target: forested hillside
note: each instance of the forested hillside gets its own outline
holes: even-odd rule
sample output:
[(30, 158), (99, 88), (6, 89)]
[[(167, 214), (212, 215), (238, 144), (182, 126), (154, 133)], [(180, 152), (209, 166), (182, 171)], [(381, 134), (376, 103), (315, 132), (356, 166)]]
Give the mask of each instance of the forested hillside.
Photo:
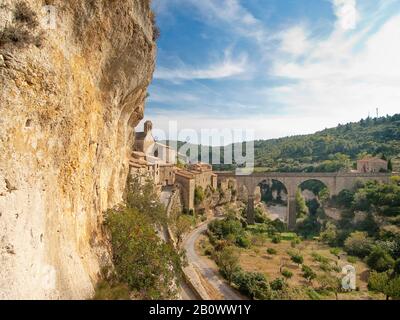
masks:
[[(304, 171), (333, 172), (354, 167), (357, 159), (367, 155), (371, 155), (385, 158), (389, 160), (394, 170), (399, 170), (400, 166), (400, 114), (377, 118), (367, 118), (358, 122), (341, 125), (312, 134), (288, 137), (276, 139), (255, 141), (255, 165), (257, 171), (276, 171), (291, 172)], [(233, 170), (235, 165), (224, 164), (223, 159), (224, 151), (222, 147), (220, 151), (222, 164), (214, 166), (214, 170)], [(212, 159), (211, 155), (217, 148), (201, 146), (199, 153), (199, 161), (202, 152), (210, 153), (210, 159)], [(178, 142), (179, 149), (184, 143)]]
[(289, 137), (279, 139), (255, 141), (255, 159), (256, 167), (265, 167), (269, 169), (274, 169), (282, 171), (295, 171), (302, 170), (311, 171), (317, 169), (321, 171), (334, 171), (340, 167), (348, 165), (347, 161), (352, 162), (364, 154), (383, 156), (389, 159), (398, 157), (400, 154), (400, 114), (378, 118), (368, 118), (359, 122), (340, 125), (334, 128), (328, 129), (309, 135)]

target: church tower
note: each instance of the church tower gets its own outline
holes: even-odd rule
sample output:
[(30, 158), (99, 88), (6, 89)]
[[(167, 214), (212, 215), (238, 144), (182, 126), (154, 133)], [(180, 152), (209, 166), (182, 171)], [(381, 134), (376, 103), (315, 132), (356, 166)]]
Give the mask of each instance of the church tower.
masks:
[(148, 120), (148, 122), (147, 120), (144, 124), (144, 132), (146, 136), (149, 132), (151, 132), (153, 127), (152, 122)]

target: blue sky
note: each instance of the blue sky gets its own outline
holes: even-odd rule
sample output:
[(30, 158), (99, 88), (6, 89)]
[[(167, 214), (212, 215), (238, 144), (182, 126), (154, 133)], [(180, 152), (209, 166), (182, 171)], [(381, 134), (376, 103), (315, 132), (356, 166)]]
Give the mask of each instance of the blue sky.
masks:
[(153, 120), (155, 127), (166, 130), (170, 120), (177, 121), (178, 129), (228, 129), (232, 128), (253, 129), (257, 140), (312, 132), (375, 114), (377, 106), (381, 115), (400, 112), (400, 0), (152, 0), (161, 34), (158, 44), (157, 66), (146, 107), (145, 118)]

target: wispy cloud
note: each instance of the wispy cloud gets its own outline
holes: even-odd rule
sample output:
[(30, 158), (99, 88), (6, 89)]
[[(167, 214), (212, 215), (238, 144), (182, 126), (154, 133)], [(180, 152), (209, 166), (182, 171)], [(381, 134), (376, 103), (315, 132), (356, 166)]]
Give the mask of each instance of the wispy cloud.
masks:
[(338, 19), (337, 22), (337, 26), (344, 30), (348, 30), (355, 29), (359, 18), (359, 13), (357, 9), (357, 0), (333, 0), (334, 11)]
[[(358, 120), (379, 107), (381, 114), (392, 114), (398, 112), (400, 103), (400, 41), (400, 16), (395, 16), (395, 11), (400, 12), (399, 0), (323, 0), (323, 9), (330, 13), (317, 22), (312, 20), (304, 13), (285, 19), (278, 18), (279, 22), (272, 25), (260, 20), (260, 15), (251, 11), (252, 7), (244, 0), (152, 0), (160, 3), (161, 14), (171, 14), (170, 6), (175, 6), (180, 15), (187, 11), (194, 21), (194, 29), (199, 31), (200, 44), (210, 43), (196, 59), (184, 60), (184, 54), (180, 57), (173, 49), (169, 58), (165, 55), (155, 74), (156, 81), (150, 97), (152, 117), (162, 128), (172, 116), (170, 110), (174, 109), (173, 116), (184, 125), (197, 129), (215, 127), (252, 128), (257, 130), (257, 138), (267, 138), (293, 134), (308, 133), (341, 123)], [(288, 12), (278, 12), (284, 16)], [(189, 51), (186, 45), (182, 50)]]
[(230, 52), (226, 50), (223, 60), (216, 64), (212, 64), (206, 67), (202, 68), (183, 67), (179, 68), (171, 68), (159, 67), (156, 71), (154, 77), (155, 79), (166, 80), (177, 82), (189, 80), (202, 80), (206, 79), (210, 80), (215, 79), (231, 78), (245, 73), (248, 69), (248, 60), (247, 55), (243, 54), (236, 58), (232, 58)]

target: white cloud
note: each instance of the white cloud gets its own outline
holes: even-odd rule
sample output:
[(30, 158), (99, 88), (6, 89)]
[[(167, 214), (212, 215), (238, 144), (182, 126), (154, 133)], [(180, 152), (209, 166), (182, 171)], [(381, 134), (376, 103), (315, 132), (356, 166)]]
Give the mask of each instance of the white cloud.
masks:
[[(382, 114), (392, 114), (398, 112), (400, 103), (400, 59), (400, 42), (393, 39), (400, 39), (400, 16), (395, 16), (388, 21), (374, 34), (370, 35), (362, 46), (354, 39), (359, 39), (359, 34), (364, 34), (363, 29), (348, 39), (334, 32), (329, 39), (320, 41), (316, 40), (310, 44), (309, 58), (301, 62), (283, 58), (277, 55), (272, 72), (276, 76), (296, 80), (295, 84), (289, 84), (279, 88), (267, 89), (266, 93), (270, 100), (278, 102), (286, 107), (292, 114), (305, 115), (324, 115), (339, 122), (344, 122), (365, 117), (379, 107)], [(359, 50), (354, 50), (357, 45)]]
[(226, 50), (224, 60), (216, 64), (211, 65), (204, 68), (193, 68), (185, 67), (173, 69), (163, 67), (159, 67), (156, 71), (154, 75), (155, 79), (159, 79), (179, 82), (180, 81), (190, 80), (209, 79), (218, 79), (229, 78), (240, 75), (244, 73), (248, 70), (247, 60), (247, 55), (242, 55), (235, 59), (232, 59), (231, 54)]
[(305, 54), (309, 50), (310, 46), (308, 39), (308, 36), (306, 32), (305, 27), (298, 25), (300, 26), (295, 26), (288, 29), (282, 32), (278, 37), (281, 41), (281, 45), (280, 49), (284, 52), (295, 56), (299, 56)]
[(340, 28), (344, 30), (348, 30), (355, 29), (359, 18), (359, 14), (357, 8), (357, 4), (356, 0), (333, 0), (334, 10), (336, 15), (338, 19), (337, 24)]

